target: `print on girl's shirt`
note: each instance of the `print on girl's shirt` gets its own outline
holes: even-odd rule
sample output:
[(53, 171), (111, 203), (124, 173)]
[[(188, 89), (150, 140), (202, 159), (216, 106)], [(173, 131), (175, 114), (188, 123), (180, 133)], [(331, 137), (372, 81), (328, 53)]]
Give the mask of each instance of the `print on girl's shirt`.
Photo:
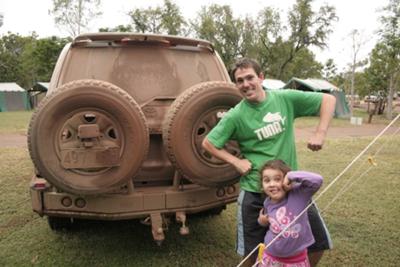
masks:
[[(270, 228), (273, 233), (278, 234), (289, 224), (290, 224), (293, 219), (289, 218), (292, 217), (292, 213), (286, 214), (286, 207), (281, 207), (277, 210), (276, 214), (276, 218), (274, 218), (270, 217), (269, 220), (270, 224)], [(294, 224), (286, 230), (284, 232), (281, 236), (285, 238), (289, 238), (290, 237), (296, 239), (299, 237), (299, 233), (301, 230), (301, 225), (299, 224)]]

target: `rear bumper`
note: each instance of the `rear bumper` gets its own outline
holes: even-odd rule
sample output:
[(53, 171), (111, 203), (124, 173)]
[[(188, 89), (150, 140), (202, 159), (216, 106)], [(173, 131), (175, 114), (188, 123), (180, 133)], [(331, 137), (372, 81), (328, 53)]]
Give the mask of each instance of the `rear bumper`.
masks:
[(195, 213), (222, 206), (236, 201), (239, 192), (239, 188), (238, 184), (217, 188), (209, 188), (192, 184), (177, 188), (170, 186), (142, 188), (135, 189), (130, 193), (111, 193), (99, 195), (80, 196), (72, 194), (56, 192), (48, 185), (38, 189), (33, 185), (39, 180), (44, 180), (34, 176), (30, 188), (31, 198), (33, 210), (40, 215), (93, 219), (108, 220), (116, 220), (142, 218), (154, 213), (161, 214), (175, 213), (176, 212)]

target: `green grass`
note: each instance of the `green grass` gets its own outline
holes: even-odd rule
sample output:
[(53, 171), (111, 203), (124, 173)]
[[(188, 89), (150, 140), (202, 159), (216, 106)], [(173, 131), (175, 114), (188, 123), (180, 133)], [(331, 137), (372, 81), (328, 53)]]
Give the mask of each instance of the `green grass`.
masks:
[[(28, 188), (33, 168), (26, 148), (0, 148), (0, 266), (194, 266), (235, 266), (241, 261), (235, 252), (236, 210), (235, 204), (230, 205), (221, 215), (210, 217), (191, 217), (187, 222), (191, 232), (189, 236), (179, 236), (179, 225), (172, 223), (166, 233), (166, 239), (161, 247), (156, 246), (152, 239), (150, 228), (135, 221), (107, 222), (87, 222), (80, 228), (70, 232), (54, 232), (50, 230), (45, 219), (32, 212)], [(317, 202), (323, 213), (334, 243), (334, 249), (326, 253), (319, 266), (398, 266), (400, 259), (400, 232), (397, 226), (400, 219), (400, 161), (400, 140), (398, 136), (384, 136), (332, 186)], [(368, 145), (372, 138), (347, 138), (343, 139), (328, 139), (320, 152), (307, 151), (305, 142), (298, 142), (299, 163), (302, 169), (319, 172), (325, 177), (324, 188)], [(370, 165), (366, 156), (378, 152), (374, 159), (378, 165), (374, 167), (328, 208), (325, 207), (341, 188), (348, 188), (348, 182), (359, 178)], [(29, 120), (27, 114), (15, 113), (17, 117), (21, 116)]]
[(12, 111), (10, 112), (0, 112), (0, 133), (26, 133), (27, 128), (29, 123), (29, 121), (32, 115), (32, 111)]
[[(303, 117), (296, 119), (295, 124), (296, 128), (303, 128), (312, 127), (316, 126), (316, 117)], [(333, 118), (330, 124), (331, 127), (358, 127), (360, 126), (350, 124), (350, 118)], [(355, 108), (353, 112), (353, 116), (362, 118), (362, 122), (365, 124), (367, 123), (369, 116), (365, 109)], [(381, 114), (383, 115), (374, 115), (372, 118), (371, 124), (386, 124), (390, 123), (391, 120), (386, 119), (385, 114)], [(393, 114), (393, 119), (397, 114), (395, 111)]]
[[(323, 211), (323, 215), (333, 238), (334, 248), (322, 259), (321, 266), (397, 266), (400, 259), (400, 250), (399, 246), (400, 234), (397, 227), (400, 216), (400, 186), (399, 174), (400, 170), (400, 150), (400, 136), (386, 136), (380, 139), (346, 172), (317, 201), (319, 208)], [(328, 140), (325, 149), (319, 152), (317, 158), (315, 153), (306, 151), (304, 143), (298, 143), (300, 162), (302, 168), (322, 173), (325, 178), (324, 186), (320, 192), (349, 165), (370, 142), (373, 138), (349, 138), (338, 140)], [(378, 152), (374, 158), (378, 166), (371, 165), (368, 160), (368, 155), (373, 155)], [(346, 191), (329, 206), (327, 206), (343, 187)], [(355, 180), (354, 184), (349, 189), (349, 185)]]

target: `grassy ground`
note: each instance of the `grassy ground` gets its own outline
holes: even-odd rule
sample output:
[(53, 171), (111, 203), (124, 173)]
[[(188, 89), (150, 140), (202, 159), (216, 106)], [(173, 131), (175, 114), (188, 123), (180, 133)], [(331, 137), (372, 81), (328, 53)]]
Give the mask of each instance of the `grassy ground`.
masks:
[[(28, 187), (33, 170), (26, 148), (0, 148), (0, 266), (187, 266), (236, 266), (240, 260), (234, 252), (235, 242), (235, 225), (236, 206), (231, 204), (220, 216), (189, 218), (190, 236), (180, 237), (178, 224), (171, 224), (166, 234), (166, 239), (161, 247), (157, 247), (152, 240), (149, 227), (142, 225), (136, 221), (110, 222), (87, 222), (82, 227), (71, 232), (54, 232), (50, 230), (45, 219), (38, 216), (31, 211)], [(323, 213), (334, 243), (334, 249), (325, 254), (320, 266), (398, 266), (400, 259), (400, 232), (397, 228), (400, 217), (400, 181), (399, 176), (400, 140), (399, 136), (386, 136), (373, 145), (366, 155), (379, 153), (374, 157), (378, 165), (374, 166), (369, 164), (366, 156), (357, 161), (317, 202)], [(325, 177), (324, 188), (369, 144), (372, 138), (347, 138), (327, 140), (324, 149), (317, 153), (307, 151), (304, 142), (298, 142), (299, 164), (304, 169), (319, 172)], [(330, 202), (342, 188), (350, 189), (329, 206)], [(5, 124), (1, 113), (0, 122), (7, 128), (15, 128), (10, 124)], [(350, 187), (349, 181), (355, 181), (354, 185)], [(362, 174), (371, 167), (369, 173)], [(16, 112), (17, 116), (26, 116)]]
[(31, 115), (32, 115), (32, 111), (15, 111), (11, 112), (0, 112), (0, 133), (25, 133), (27, 129)]

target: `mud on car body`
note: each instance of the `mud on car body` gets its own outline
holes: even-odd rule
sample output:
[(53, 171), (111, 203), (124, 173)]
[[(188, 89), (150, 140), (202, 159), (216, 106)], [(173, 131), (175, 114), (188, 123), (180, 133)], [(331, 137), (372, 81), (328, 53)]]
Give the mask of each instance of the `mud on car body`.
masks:
[[(213, 157), (201, 148), (201, 142), (226, 111), (240, 101), (240, 96), (230, 80), (224, 65), (211, 44), (206, 41), (172, 36), (124, 33), (81, 34), (63, 49), (53, 72), (47, 95), (32, 116), (28, 132), (28, 147), (36, 172), (32, 180), (30, 188), (33, 210), (42, 216), (46, 215), (51, 228), (55, 230), (70, 226), (74, 219), (118, 220), (127, 219), (144, 219), (151, 224), (154, 240), (161, 242), (164, 238), (163, 224), (166, 216), (175, 216), (177, 221), (182, 223), (181, 234), (187, 234), (186, 215), (206, 211), (219, 213), (227, 204), (235, 201), (238, 194), (238, 173), (229, 165)], [(240, 154), (236, 144), (230, 143), (225, 147), (233, 154)]]

